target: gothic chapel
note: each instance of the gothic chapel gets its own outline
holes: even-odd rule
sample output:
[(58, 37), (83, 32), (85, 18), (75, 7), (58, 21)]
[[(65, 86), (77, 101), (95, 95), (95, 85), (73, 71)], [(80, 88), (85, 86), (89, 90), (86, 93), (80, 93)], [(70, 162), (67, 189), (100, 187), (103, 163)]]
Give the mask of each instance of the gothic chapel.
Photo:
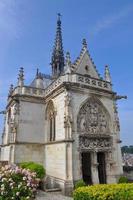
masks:
[(51, 60), (52, 71), (52, 75), (45, 75), (37, 70), (36, 76), (30, 85), (24, 85), (24, 73), (23, 68), (20, 68), (18, 79), (18, 84), (14, 87), (11, 85), (8, 97), (7, 107), (4, 113), (5, 117), (4, 126), (2, 137), (2, 143), (0, 147), (0, 160), (12, 163), (17, 163), (31, 161), (43, 164), (46, 170), (46, 180), (48, 188), (55, 188), (60, 187), (64, 194), (69, 194), (72, 190), (75, 182), (82, 179), (88, 184), (107, 183), (115, 183), (119, 177), (123, 173), (122, 166), (120, 143), (120, 129), (116, 101), (123, 97), (116, 94), (112, 89), (111, 79), (108, 65), (105, 68), (105, 74), (104, 78), (101, 77), (96, 68), (87, 48), (87, 44), (85, 39), (83, 39), (81, 51), (75, 62), (71, 62), (70, 54), (67, 51), (65, 59), (63, 50), (61, 24), (61, 18), (58, 14), (56, 35), (54, 47)]

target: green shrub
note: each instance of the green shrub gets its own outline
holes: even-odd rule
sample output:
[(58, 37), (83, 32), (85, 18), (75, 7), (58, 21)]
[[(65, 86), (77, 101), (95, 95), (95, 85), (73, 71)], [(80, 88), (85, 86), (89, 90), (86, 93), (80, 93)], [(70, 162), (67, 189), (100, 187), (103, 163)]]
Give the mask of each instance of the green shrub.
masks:
[(85, 182), (81, 179), (82, 180), (77, 181), (75, 184), (75, 189), (79, 188), (80, 187), (86, 186)]
[(20, 163), (20, 166), (23, 168), (31, 170), (32, 172), (36, 172), (37, 178), (42, 179), (45, 175), (45, 171), (44, 167), (40, 164), (32, 162), (22, 162), (24, 163)]
[(74, 191), (73, 195), (74, 199), (75, 200), (133, 200), (133, 184), (129, 183), (127, 184), (107, 184), (109, 185), (103, 184), (103, 185), (101, 184), (92, 186), (80, 187)]
[(122, 175), (119, 179), (118, 183), (128, 183), (128, 181), (127, 177), (123, 176)]

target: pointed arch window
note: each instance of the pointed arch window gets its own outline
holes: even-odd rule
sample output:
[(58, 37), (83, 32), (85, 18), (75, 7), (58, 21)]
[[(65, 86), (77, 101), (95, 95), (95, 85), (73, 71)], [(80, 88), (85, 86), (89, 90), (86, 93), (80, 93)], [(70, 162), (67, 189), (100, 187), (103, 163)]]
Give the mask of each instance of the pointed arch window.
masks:
[(55, 141), (56, 137), (56, 113), (54, 107), (54, 105), (52, 101), (51, 100), (48, 104), (46, 112), (47, 126), (47, 135), (48, 133), (47, 137), (49, 141)]

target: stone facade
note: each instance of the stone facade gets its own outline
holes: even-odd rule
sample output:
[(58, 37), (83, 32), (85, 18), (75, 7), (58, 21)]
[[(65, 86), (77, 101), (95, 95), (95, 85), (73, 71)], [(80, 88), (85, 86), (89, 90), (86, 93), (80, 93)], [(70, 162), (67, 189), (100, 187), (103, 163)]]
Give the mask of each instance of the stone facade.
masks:
[[(123, 173), (120, 147), (119, 122), (118, 114), (116, 105), (117, 95), (112, 89), (111, 79), (108, 66), (106, 66), (104, 79), (99, 75), (87, 49), (87, 45), (84, 39), (80, 55), (74, 63), (71, 62), (70, 57), (68, 52), (64, 66), (62, 70), (63, 62), (58, 58), (61, 63), (61, 73), (59, 73), (60, 68), (56, 71), (59, 63), (55, 63), (55, 58), (58, 54), (54, 51), (53, 64), (53, 78), (42, 74), (37, 71), (37, 75), (30, 86), (24, 86), (24, 78), (23, 69), (20, 69), (18, 84), (15, 88), (10, 89), (5, 115), (5, 120), (4, 129), (2, 137), (1, 154), (1, 160), (13, 163), (19, 163), (25, 161), (33, 161), (43, 164), (46, 170), (46, 179), (47, 187), (60, 187), (64, 194), (69, 194), (72, 190), (74, 183), (83, 178), (87, 183), (91, 182), (92, 184), (101, 183), (115, 183), (120, 175)], [(58, 18), (57, 27), (57, 32), (60, 31), (60, 23)], [(56, 52), (58, 49), (54, 49)]]

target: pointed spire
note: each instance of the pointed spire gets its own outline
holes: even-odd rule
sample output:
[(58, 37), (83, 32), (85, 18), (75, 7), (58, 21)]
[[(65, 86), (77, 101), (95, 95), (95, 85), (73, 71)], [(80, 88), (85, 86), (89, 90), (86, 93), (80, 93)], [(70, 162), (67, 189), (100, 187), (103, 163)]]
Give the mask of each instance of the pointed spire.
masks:
[(112, 82), (110, 72), (108, 65), (106, 65), (105, 68), (105, 79), (106, 81), (111, 83)]
[(61, 23), (61, 15), (60, 13), (58, 14), (57, 25), (56, 35), (54, 47), (52, 55), (52, 63), (51, 61), (52, 69), (52, 74), (53, 78), (55, 78), (59, 76), (64, 70), (64, 54), (63, 47), (62, 38)]
[(24, 70), (22, 66), (19, 71), (18, 78), (18, 86), (22, 87), (24, 84)]
[(11, 96), (14, 89), (13, 84), (11, 84), (9, 89), (8, 98)]

